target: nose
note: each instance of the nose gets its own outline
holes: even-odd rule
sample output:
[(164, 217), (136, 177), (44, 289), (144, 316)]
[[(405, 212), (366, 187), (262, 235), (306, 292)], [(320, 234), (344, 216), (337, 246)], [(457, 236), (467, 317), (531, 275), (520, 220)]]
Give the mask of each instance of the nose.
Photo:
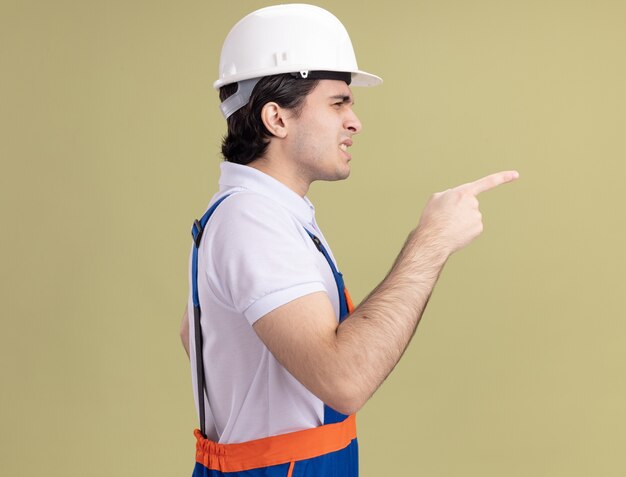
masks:
[(353, 110), (349, 108), (344, 124), (344, 127), (349, 130), (354, 134), (356, 134), (360, 132), (362, 128), (362, 124)]

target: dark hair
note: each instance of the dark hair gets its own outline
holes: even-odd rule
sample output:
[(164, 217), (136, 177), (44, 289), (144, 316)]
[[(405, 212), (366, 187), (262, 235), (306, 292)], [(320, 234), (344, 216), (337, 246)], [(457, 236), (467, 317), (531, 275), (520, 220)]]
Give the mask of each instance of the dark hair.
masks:
[[(300, 113), (306, 96), (318, 85), (318, 80), (302, 79), (296, 78), (289, 74), (281, 74), (262, 78), (253, 89), (249, 102), (230, 116), (227, 120), (228, 131), (222, 142), (222, 154), (227, 161), (245, 165), (257, 158), (263, 156), (272, 136), (263, 123), (261, 117), (262, 107), (269, 102), (276, 102), (279, 106), (291, 110), (297, 117)], [(219, 93), (221, 102), (237, 91), (237, 83), (221, 86)]]

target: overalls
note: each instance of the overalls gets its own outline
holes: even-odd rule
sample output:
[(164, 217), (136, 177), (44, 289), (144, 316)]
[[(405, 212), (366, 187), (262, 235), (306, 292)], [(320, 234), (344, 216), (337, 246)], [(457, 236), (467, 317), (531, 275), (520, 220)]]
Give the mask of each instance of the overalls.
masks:
[[(200, 326), (200, 308), (197, 279), (198, 271), (198, 250), (204, 229), (213, 212), (230, 195), (226, 195), (213, 204), (200, 220), (195, 221), (192, 230), (194, 242), (192, 261), (192, 288), (194, 311), (195, 348), (197, 368), (198, 398), (201, 429), (195, 429), (196, 445), (196, 462), (192, 477), (311, 477), (315, 476), (334, 477), (358, 477), (358, 448), (355, 415), (346, 416), (324, 404), (324, 424), (318, 427), (234, 444), (220, 444), (205, 438), (205, 423), (204, 394), (205, 385), (202, 352), (202, 334)], [(344, 285), (343, 278), (319, 239), (307, 230), (308, 234), (327, 261), (333, 273), (339, 294), (341, 323), (355, 307)]]

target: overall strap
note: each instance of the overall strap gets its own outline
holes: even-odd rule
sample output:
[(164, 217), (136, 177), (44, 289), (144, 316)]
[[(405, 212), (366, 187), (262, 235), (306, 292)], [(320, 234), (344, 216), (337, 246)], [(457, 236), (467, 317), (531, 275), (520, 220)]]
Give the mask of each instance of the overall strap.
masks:
[[(319, 238), (307, 230), (308, 235), (309, 235), (319, 251), (323, 254), (331, 269), (337, 286), (339, 298), (339, 321), (342, 322), (352, 311), (354, 307), (351, 300), (344, 283), (343, 276), (337, 269), (332, 259)], [(337, 411), (324, 403), (324, 424), (332, 424), (345, 421), (348, 416)]]
[(329, 265), (333, 274), (338, 289), (339, 301), (339, 318), (340, 322), (346, 318), (352, 310), (353, 306), (345, 285), (342, 274), (337, 269), (332, 259), (319, 238), (309, 231), (307, 230), (308, 235), (309, 235), (319, 251), (322, 253)]
[(204, 397), (205, 385), (203, 355), (202, 356), (203, 341), (200, 321), (201, 315), (198, 287), (198, 251), (205, 226), (215, 210), (229, 195), (225, 195), (213, 204), (202, 217), (199, 221), (195, 219), (192, 229), (192, 235), (194, 243), (192, 261), (192, 294), (194, 313), (195, 354), (197, 377), (198, 400), (200, 424), (200, 429), (202, 436), (206, 438), (205, 419), (205, 404)]
[[(201, 326), (201, 310), (199, 301), (198, 282), (198, 251), (206, 224), (216, 209), (230, 194), (222, 197), (210, 207), (200, 220), (195, 220), (192, 229), (192, 235), (194, 243), (192, 259), (192, 295), (194, 311), (195, 357), (196, 363), (198, 400), (201, 435), (206, 438), (205, 419), (205, 408), (204, 393), (206, 388), (203, 357), (202, 351), (203, 347), (203, 340)], [(338, 271), (332, 259), (319, 238), (309, 231), (305, 229), (319, 251), (323, 254), (331, 269), (337, 286), (339, 298), (339, 318), (340, 322), (346, 318), (354, 307), (345, 286), (342, 274)], [(324, 409), (324, 424), (330, 424), (342, 422), (349, 416), (339, 413), (325, 404)]]

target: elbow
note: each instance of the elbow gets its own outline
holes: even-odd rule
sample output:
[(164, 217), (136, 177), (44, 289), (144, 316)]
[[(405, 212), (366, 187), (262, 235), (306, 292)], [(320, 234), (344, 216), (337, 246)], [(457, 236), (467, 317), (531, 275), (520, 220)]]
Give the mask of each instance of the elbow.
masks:
[(315, 393), (324, 403), (336, 411), (346, 415), (352, 415), (359, 411), (369, 399), (377, 387), (367, 374), (363, 373), (358, 366), (348, 364), (353, 362), (353, 360), (340, 360), (338, 365), (337, 360), (331, 360), (332, 365), (322, 365), (321, 368), (325, 372), (318, 374), (318, 389), (321, 394)]
[(327, 399), (322, 399), (326, 404), (337, 412), (347, 415), (355, 414), (357, 412), (362, 408), (370, 396), (359, 387), (342, 381), (329, 392)]
[(340, 413), (346, 415), (350, 415), (355, 414), (361, 409), (362, 405), (355, 402), (351, 402), (345, 401), (347, 402), (339, 402), (335, 405), (327, 404), (331, 408)]

